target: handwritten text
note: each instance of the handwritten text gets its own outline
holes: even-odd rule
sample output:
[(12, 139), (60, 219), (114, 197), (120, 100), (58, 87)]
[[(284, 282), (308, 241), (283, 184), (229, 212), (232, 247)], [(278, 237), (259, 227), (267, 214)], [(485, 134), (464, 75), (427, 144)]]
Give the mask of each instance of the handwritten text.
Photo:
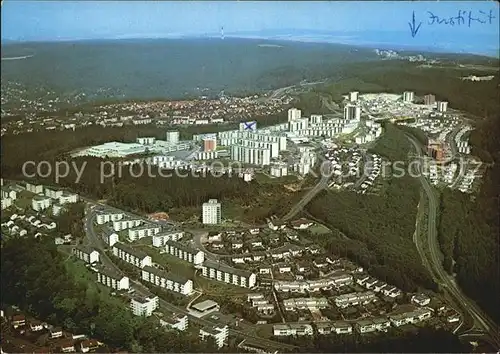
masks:
[(480, 11), (476, 14), (472, 11), (458, 10), (458, 14), (456, 16), (448, 17), (440, 17), (434, 14), (433, 12), (427, 11), (429, 15), (429, 25), (438, 25), (461, 26), (466, 26), (470, 27), (474, 24), (493, 24), (493, 19), (497, 18), (493, 14), (493, 9), (488, 12)]

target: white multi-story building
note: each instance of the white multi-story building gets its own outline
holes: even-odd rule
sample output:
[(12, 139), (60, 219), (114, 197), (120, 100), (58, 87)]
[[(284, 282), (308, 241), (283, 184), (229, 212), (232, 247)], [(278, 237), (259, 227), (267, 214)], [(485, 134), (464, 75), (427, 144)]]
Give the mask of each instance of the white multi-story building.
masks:
[(165, 242), (165, 251), (169, 254), (186, 261), (195, 265), (199, 265), (203, 263), (205, 259), (205, 254), (201, 251), (175, 241), (170, 240)]
[(137, 143), (143, 145), (153, 145), (155, 142), (156, 138), (154, 137), (138, 137), (136, 140)]
[(361, 113), (361, 109), (359, 106), (351, 104), (347, 104), (344, 108), (344, 119), (348, 121), (359, 121), (360, 119)]
[(167, 232), (162, 232), (152, 236), (152, 245), (155, 247), (163, 247), (166, 245), (167, 241), (177, 241), (183, 238), (184, 236), (184, 232), (182, 231), (165, 231)]
[(148, 297), (142, 297), (136, 296), (131, 298), (130, 307), (134, 315), (139, 316), (143, 316), (148, 317), (152, 315), (153, 311), (159, 307), (159, 300), (158, 296)]
[(276, 177), (283, 177), (288, 175), (288, 168), (286, 163), (275, 163), (277, 164), (272, 164), (270, 168), (270, 175)]
[(113, 221), (113, 228), (115, 232), (118, 232), (127, 229), (136, 227), (142, 224), (143, 223), (143, 219), (138, 219), (126, 218), (128, 219), (123, 218), (123, 219)]
[(418, 308), (413, 311), (405, 312), (400, 314), (390, 315), (389, 319), (395, 327), (399, 327), (406, 324), (412, 324), (420, 322), (425, 320), (431, 317), (432, 313), (430, 309), (424, 308)]
[(63, 192), (61, 196), (59, 198), (59, 204), (63, 205), (69, 203), (77, 203), (79, 199), (79, 198), (78, 194)]
[(221, 349), (223, 347), (228, 338), (228, 326), (226, 325), (224, 326), (220, 325), (222, 326), (207, 327), (201, 328), (199, 332), (199, 336), (202, 341), (206, 339), (208, 337), (213, 337), (217, 346)]
[(403, 101), (406, 102), (413, 102), (414, 100), (414, 92), (410, 91), (407, 91), (403, 92)]
[(40, 211), (48, 209), (51, 205), (53, 200), (49, 197), (45, 196), (35, 195), (32, 200), (32, 209), (36, 211)]
[(256, 282), (256, 274), (251, 272), (239, 269), (233, 268), (229, 266), (222, 263), (206, 260), (201, 267), (203, 276), (212, 279), (234, 285), (244, 287), (251, 288), (255, 286)]
[(113, 289), (118, 290), (129, 290), (129, 278), (120, 274), (109, 268), (100, 267), (95, 269), (97, 274), (97, 281), (102, 284)]
[(355, 91), (351, 92), (349, 92), (349, 96), (348, 97), (350, 102), (356, 102), (358, 100), (359, 96), (359, 92)]
[(28, 183), (26, 183), (26, 190), (35, 194), (42, 194), (43, 192), (43, 186), (41, 185), (36, 185)]
[(164, 316), (160, 319), (160, 323), (162, 326), (181, 331), (185, 331), (188, 327), (188, 316), (184, 314), (170, 314), (172, 315)]
[(14, 201), (10, 198), (2, 198), (1, 201), (1, 209), (3, 210), (12, 206), (13, 202)]
[(309, 324), (277, 324), (273, 326), (273, 332), (274, 336), (308, 336), (313, 335), (313, 327)]
[(116, 242), (112, 247), (113, 254), (117, 257), (123, 260), (128, 263), (132, 264), (137, 267), (142, 268), (146, 266), (152, 266), (152, 261), (151, 257), (144, 252), (140, 250), (135, 249), (129, 246), (119, 242)]
[(59, 199), (63, 194), (63, 191), (61, 190), (56, 190), (48, 188), (45, 188), (44, 192), (45, 196), (55, 199)]
[(218, 151), (200, 151), (196, 153), (194, 157), (195, 160), (214, 160), (218, 158)]
[(290, 122), (301, 118), (301, 110), (299, 109), (294, 108), (290, 108), (288, 111), (288, 122)]
[(161, 231), (161, 227), (159, 225), (151, 224), (147, 224), (149, 225), (144, 225), (134, 228), (129, 229), (128, 236), (128, 237), (130, 241), (134, 241), (142, 238), (152, 236), (159, 233)]
[(238, 161), (247, 164), (265, 166), (270, 164), (271, 154), (271, 150), (268, 148), (260, 147), (256, 147), (246, 146), (241, 144), (231, 145), (231, 160)]
[(90, 264), (99, 262), (100, 256), (100, 252), (95, 249), (91, 247), (83, 245), (77, 245), (73, 250), (73, 254), (77, 256), (77, 257), (85, 262)]
[(202, 223), (205, 224), (220, 224), (221, 222), (221, 203), (218, 202), (217, 199), (210, 199), (210, 200), (202, 205)]
[(366, 304), (376, 300), (376, 296), (374, 292), (370, 291), (365, 292), (353, 293), (344, 294), (340, 295), (335, 298), (335, 303), (337, 307), (343, 308), (354, 305), (362, 304)]
[(16, 200), (17, 198), (17, 192), (11, 188), (9, 187), (2, 187), (1, 190), (2, 194), (2, 198), (9, 198), (13, 200)]
[(323, 116), (321, 115), (316, 114), (312, 114), (310, 117), (310, 124), (313, 125), (321, 124), (323, 120)]
[(101, 225), (106, 223), (109, 222), (116, 221), (120, 220), (124, 218), (124, 213), (120, 212), (106, 211), (102, 212), (100, 212), (96, 214), (96, 220), (97, 224)]
[(177, 131), (167, 131), (166, 134), (166, 141), (169, 143), (173, 144), (177, 144), (179, 141), (179, 132)]
[(119, 235), (115, 233), (111, 233), (111, 234), (107, 236), (106, 235), (104, 239), (106, 244), (108, 244), (111, 248), (115, 243), (119, 242)]
[(444, 101), (438, 101), (437, 104), (437, 111), (440, 112), (446, 112), (448, 107), (448, 102)]
[(159, 287), (179, 293), (185, 295), (190, 295), (193, 291), (193, 282), (189, 279), (182, 276), (178, 274), (170, 273), (151, 266), (145, 266), (142, 270), (142, 279)]

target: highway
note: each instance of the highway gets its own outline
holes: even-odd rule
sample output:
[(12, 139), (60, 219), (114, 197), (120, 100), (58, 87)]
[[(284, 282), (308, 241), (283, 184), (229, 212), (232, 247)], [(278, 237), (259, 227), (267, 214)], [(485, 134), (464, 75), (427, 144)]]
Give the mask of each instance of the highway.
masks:
[[(96, 234), (94, 228), (94, 221), (96, 214), (93, 206), (87, 209), (84, 221), (86, 235), (92, 245), (100, 250), (101, 255), (100, 257), (102, 264), (113, 269), (121, 274), (124, 274), (121, 270), (110, 258), (105, 251), (106, 245), (101, 237)], [(236, 330), (229, 327), (229, 334), (247, 339), (258, 340), (259, 343), (270, 348), (279, 349), (292, 349), (297, 348), (294, 346), (274, 341), (256, 336), (244, 331)], [(183, 308), (179, 307), (160, 299), (160, 306), (171, 312), (179, 314), (184, 314), (188, 315), (190, 322), (205, 326), (211, 326), (222, 325), (220, 323), (193, 316), (189, 311)], [(151, 295), (151, 291), (141, 283), (133, 279), (129, 279), (136, 293), (143, 296)], [(94, 205), (105, 206), (99, 203)]]
[[(455, 279), (444, 270), (440, 256), (440, 249), (437, 237), (437, 227), (436, 222), (438, 203), (437, 198), (432, 187), (423, 174), (419, 172), (419, 180), (423, 188), (428, 200), (428, 233), (427, 240), (430, 257), (424, 253), (424, 264), (430, 264), (431, 271), (439, 282), (444, 291), (448, 293), (459, 305), (460, 303), (466, 312), (474, 321), (474, 327), (479, 328), (490, 336), (498, 351), (500, 347), (499, 329), (495, 322), (488, 317), (476, 304), (463, 293), (455, 281)], [(407, 137), (414, 146), (419, 156), (422, 157), (422, 147), (416, 138), (406, 132)], [(421, 172), (421, 166), (419, 166), (420, 172)]]

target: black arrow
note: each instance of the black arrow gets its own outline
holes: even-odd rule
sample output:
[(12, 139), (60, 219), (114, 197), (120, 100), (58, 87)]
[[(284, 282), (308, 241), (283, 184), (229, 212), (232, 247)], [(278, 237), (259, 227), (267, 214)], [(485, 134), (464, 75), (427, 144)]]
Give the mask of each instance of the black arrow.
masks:
[(413, 21), (408, 23), (410, 27), (412, 37), (414, 38), (419, 30), (422, 23), (421, 21), (416, 27), (415, 14), (415, 13), (413, 10), (412, 20)]

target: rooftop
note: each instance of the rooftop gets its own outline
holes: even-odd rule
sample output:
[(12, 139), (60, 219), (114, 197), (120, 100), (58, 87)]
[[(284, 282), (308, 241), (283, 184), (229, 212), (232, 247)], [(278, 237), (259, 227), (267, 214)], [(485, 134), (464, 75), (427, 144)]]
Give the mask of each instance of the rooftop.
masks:
[(205, 311), (205, 310), (218, 305), (218, 303), (212, 300), (205, 300), (192, 306), (192, 308), (193, 308), (201, 312)]
[(143, 259), (149, 256), (143, 251), (136, 249), (133, 248), (125, 244), (118, 242), (113, 245), (113, 248), (116, 248), (121, 250), (138, 258)]

